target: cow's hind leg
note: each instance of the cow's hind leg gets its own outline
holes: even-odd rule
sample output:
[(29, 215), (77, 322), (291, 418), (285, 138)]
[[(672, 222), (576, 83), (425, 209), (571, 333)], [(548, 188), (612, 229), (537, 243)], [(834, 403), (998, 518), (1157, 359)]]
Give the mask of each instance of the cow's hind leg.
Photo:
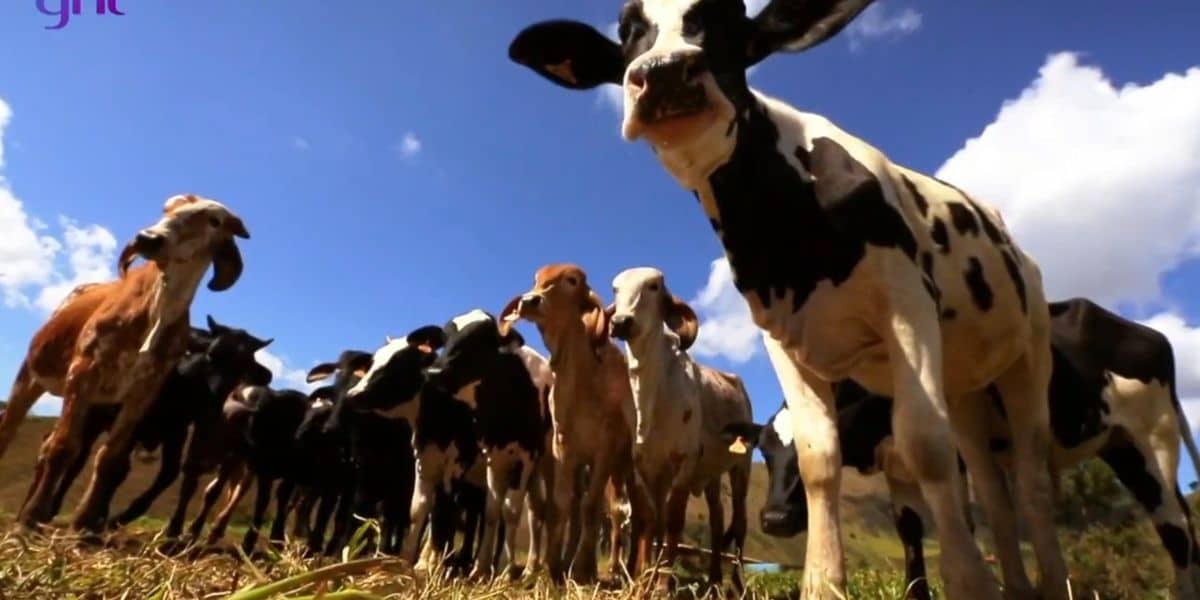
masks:
[[(941, 570), (948, 600), (999, 600), (1000, 592), (996, 580), (988, 568), (964, 517), (957, 480), (956, 456), (943, 386), (943, 351), (936, 306), (915, 279), (892, 290), (890, 324), (886, 342), (891, 369), (894, 398), (893, 427), (895, 447), (914, 476), (931, 511), (941, 547)], [(797, 436), (797, 447), (802, 445), (801, 437)]]
[(93, 410), (88, 412), (83, 435), (78, 454), (67, 469), (58, 485), (52, 501), (50, 513), (53, 517), (58, 514), (72, 485), (86, 464), (87, 460), (96, 441), (108, 424), (101, 419), (92, 417), (97, 413)]
[[(973, 394), (955, 398), (952, 417), (959, 453), (972, 476), (978, 497), (991, 530), (996, 553), (1001, 566), (1005, 597), (1011, 600), (1034, 598), (1034, 590), (1026, 572), (1020, 551), (1017, 519), (1013, 499), (1006, 476), (990, 450), (990, 426), (995, 414), (989, 389), (988, 393)], [(967, 491), (965, 486), (960, 486), (960, 494)], [(965, 480), (965, 474), (960, 470), (959, 477)], [(968, 498), (962, 497), (962, 503), (966, 506)]]
[(1186, 505), (1181, 503), (1174, 475), (1178, 465), (1177, 438), (1173, 439), (1169, 450), (1164, 447), (1161, 453), (1152, 452), (1143, 441), (1130, 439), (1122, 430), (1099, 455), (1113, 470), (1119, 479), (1152, 520), (1165, 550), (1170, 557), (1175, 570), (1177, 592), (1181, 599), (1194, 599), (1200, 596), (1193, 577), (1197, 568), (1196, 542), (1188, 519)]
[(1033, 337), (1028, 351), (994, 383), (1003, 401), (1012, 441), (1015, 492), (1014, 497), (1029, 528), (1039, 570), (1039, 589), (1044, 600), (1067, 600), (1069, 596), (1066, 567), (1058, 538), (1054, 517), (1053, 494), (1049, 466), (1050, 445), (1052, 440), (1049, 425), (1048, 391), (1051, 366), (1049, 332), (1042, 319), (1030, 316), (1034, 322)]
[(0, 458), (2, 458), (15, 437), (18, 429), (31, 408), (46, 390), (37, 381), (29, 367), (27, 359), (19, 368), (10, 392), (5, 408), (0, 414)]
[(66, 395), (63, 405), (63, 411), (53, 431), (42, 446), (43, 452), (39, 460), (41, 471), (33, 483), (33, 487), (19, 520), (25, 526), (33, 527), (49, 521), (53, 516), (51, 509), (52, 495), (67, 469), (81, 451), (80, 443), (82, 436), (87, 406), (81, 400), (77, 391), (79, 387), (72, 382), (68, 382)]

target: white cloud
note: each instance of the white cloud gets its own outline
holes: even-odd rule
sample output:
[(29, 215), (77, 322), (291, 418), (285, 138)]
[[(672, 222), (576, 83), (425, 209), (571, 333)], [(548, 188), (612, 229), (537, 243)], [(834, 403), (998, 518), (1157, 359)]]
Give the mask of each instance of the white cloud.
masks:
[(1192, 68), (1182, 75), (1170, 73), (1147, 85), (1127, 84), (1117, 89), (1098, 68), (1080, 65), (1075, 54), (1064, 52), (1049, 56), (1035, 81), (1014, 100), (1005, 102), (995, 120), (951, 157), (936, 174), (998, 206), (1021, 246), (1040, 262), (1049, 298), (1081, 295), (1108, 304), (1119, 301), (1142, 303), (1160, 298), (1160, 276), (1200, 250), (1200, 99), (1200, 68)]
[[(1165, 311), (1141, 322), (1167, 335), (1173, 348), (1176, 370), (1176, 386), (1188, 424), (1193, 432), (1200, 432), (1200, 325), (1193, 327), (1177, 314)], [(1190, 481), (1194, 476), (1191, 472), (1183, 476), (1185, 481)]]
[[(598, 106), (606, 107), (612, 110), (619, 115), (623, 115), (624, 107), (624, 95), (622, 86), (614, 84), (601, 84), (596, 91), (596, 102)], [(611, 22), (598, 29), (612, 40), (619, 43), (619, 37), (618, 33), (619, 23), (615, 22)]]
[(311, 147), (310, 143), (305, 137), (299, 136), (294, 136), (292, 140), (292, 144), (295, 149), (302, 152), (309, 150)]
[(756, 355), (761, 347), (761, 334), (751, 318), (747, 303), (733, 285), (732, 273), (726, 258), (722, 257), (711, 262), (709, 278), (705, 285), (689, 303), (700, 317), (700, 333), (691, 351), (697, 355), (711, 357), (720, 356), (736, 363), (747, 362)]
[(68, 253), (70, 276), (54, 275), (55, 281), (41, 289), (35, 301), (35, 305), (44, 312), (48, 313), (56, 309), (64, 297), (79, 284), (111, 280), (115, 275), (111, 266), (114, 264), (117, 241), (111, 232), (98, 225), (79, 226), (73, 221), (65, 217), (60, 217), (60, 223), (64, 230), (65, 249)]
[(307, 392), (314, 390), (316, 386), (305, 381), (307, 373), (305, 369), (296, 368), (288, 364), (287, 359), (276, 355), (264, 348), (256, 352), (255, 359), (272, 373), (272, 388), (291, 388)]
[(61, 414), (62, 406), (62, 400), (60, 397), (51, 395), (47, 393), (41, 396), (30, 409), (31, 414), (39, 416), (57, 416)]
[[(1194, 398), (1200, 403), (1200, 325), (1192, 327), (1180, 316), (1171, 312), (1164, 312), (1140, 322), (1159, 331), (1168, 337), (1173, 348), (1176, 367), (1176, 383), (1180, 396)], [(1193, 425), (1200, 425), (1200, 422), (1189, 419)]]
[(922, 14), (910, 7), (895, 11), (888, 10), (888, 5), (877, 3), (867, 8), (848, 26), (846, 31), (851, 50), (857, 51), (867, 40), (881, 38), (896, 38), (910, 34), (916, 31), (921, 27), (923, 20)]
[[(76, 284), (112, 278), (111, 267), (116, 241), (110, 231), (98, 225), (79, 225), (71, 219), (60, 216), (59, 223), (63, 234), (61, 240), (47, 233), (48, 228), (43, 221), (26, 213), (24, 204), (14, 193), (5, 175), (4, 151), (6, 130), (12, 116), (10, 107), (0, 98), (0, 292), (6, 306), (40, 310), (47, 313), (53, 310), (61, 300)], [(61, 266), (58, 259), (65, 248), (66, 264)]]
[(746, 15), (752, 17), (757, 15), (771, 0), (746, 0), (745, 3)]
[(409, 159), (414, 157), (422, 151), (422, 142), (416, 134), (411, 132), (406, 132), (397, 146), (397, 150), (401, 157), (405, 159)]

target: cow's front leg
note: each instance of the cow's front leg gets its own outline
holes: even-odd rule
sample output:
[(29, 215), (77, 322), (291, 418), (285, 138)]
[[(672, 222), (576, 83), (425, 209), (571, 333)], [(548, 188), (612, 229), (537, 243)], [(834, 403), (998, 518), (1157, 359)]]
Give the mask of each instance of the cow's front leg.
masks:
[(424, 524), (433, 506), (437, 492), (437, 485), (438, 481), (428, 469), (423, 469), (418, 462), (417, 473), (417, 481), (411, 501), (410, 520), (411, 525), (405, 539), (402, 557), (409, 560), (411, 565), (416, 565), (420, 549), (419, 544), (424, 529), (417, 524)]
[(85, 372), (85, 366), (77, 361), (70, 370), (64, 390), (63, 411), (55, 425), (54, 429), (42, 444), (34, 479), (19, 516), (19, 522), (28, 527), (35, 527), (52, 519), (53, 494), (66, 471), (81, 451), (81, 446), (87, 409), (86, 392), (83, 388), (81, 378), (75, 374)]
[(763, 335), (764, 346), (781, 385), (793, 424), (800, 477), (805, 485), (808, 516), (806, 555), (801, 597), (808, 600), (832, 600), (846, 597), (846, 578), (838, 508), (841, 477), (841, 460), (832, 387), (796, 363), (779, 342), (769, 335)]
[(577, 487), (578, 465), (571, 456), (562, 456), (555, 459), (553, 480), (550, 487), (552, 505), (546, 549), (548, 570), (553, 580), (560, 581), (566, 572), (570, 557), (576, 548), (570, 546), (564, 547), (564, 536), (567, 524), (579, 512), (571, 507)]
[(521, 514), (526, 501), (528, 484), (533, 472), (537, 460), (521, 450), (517, 464), (511, 468), (517, 469), (516, 478), (517, 486), (509, 488), (506, 493), (504, 500), (503, 518), (505, 526), (505, 537), (504, 541), (507, 558), (507, 562), (503, 571), (504, 575), (511, 575), (516, 565), (517, 554), (517, 537)]
[[(117, 418), (104, 443), (97, 452), (92, 478), (72, 522), (73, 529), (84, 531), (99, 531), (104, 525), (114, 493), (127, 476), (130, 468), (130, 455), (133, 437), (140, 422), (150, 404), (155, 398), (165, 376), (139, 377), (134, 373)], [(135, 367), (136, 372), (146, 367)]]
[(709, 578), (708, 585), (712, 588), (719, 590), (722, 580), (722, 555), (724, 548), (722, 543), (724, 535), (724, 522), (723, 507), (720, 496), (721, 483), (719, 476), (703, 488), (708, 512), (710, 535), (710, 549)]
[(893, 429), (896, 449), (916, 479), (932, 513), (941, 548), (941, 570), (948, 600), (1000, 600), (1000, 592), (997, 582), (988, 568), (966, 522), (959, 496), (957, 462), (943, 388), (943, 359), (940, 327), (936, 305), (914, 274), (908, 286), (895, 286), (889, 291), (890, 313), (885, 316), (887, 326), (884, 332), (892, 376), (894, 398)]
[(571, 578), (579, 583), (587, 584), (595, 581), (597, 573), (597, 524), (603, 507), (604, 491), (608, 479), (611, 475), (613, 466), (613, 457), (608, 455), (601, 457), (593, 463), (589, 480), (579, 506), (580, 524), (579, 544), (574, 550), (574, 557), (571, 567)]
[(492, 573), (492, 559), (495, 555), (497, 531), (500, 520), (504, 496), (507, 489), (507, 469), (510, 463), (499, 449), (492, 448), (486, 455), (486, 492), (483, 515), (482, 538), (475, 554), (474, 566), (469, 578), (486, 577)]

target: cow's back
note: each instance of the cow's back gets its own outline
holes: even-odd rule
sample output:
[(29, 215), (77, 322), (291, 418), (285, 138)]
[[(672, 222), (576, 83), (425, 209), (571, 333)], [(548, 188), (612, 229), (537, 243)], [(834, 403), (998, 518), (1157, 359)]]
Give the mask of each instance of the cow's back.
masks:
[(28, 363), (38, 380), (49, 393), (61, 396), (67, 370), (74, 356), (81, 333), (90, 320), (107, 298), (111, 296), (117, 288), (119, 282), (114, 281), (97, 284), (83, 284), (72, 291), (33, 336), (28, 351)]
[(727, 425), (752, 421), (752, 411), (749, 399), (740, 377), (703, 365), (697, 365), (700, 378), (701, 450), (692, 492), (697, 493), (703, 489), (703, 485), (742, 462), (748, 467), (750, 454), (740, 455), (727, 451), (728, 444), (722, 433)]

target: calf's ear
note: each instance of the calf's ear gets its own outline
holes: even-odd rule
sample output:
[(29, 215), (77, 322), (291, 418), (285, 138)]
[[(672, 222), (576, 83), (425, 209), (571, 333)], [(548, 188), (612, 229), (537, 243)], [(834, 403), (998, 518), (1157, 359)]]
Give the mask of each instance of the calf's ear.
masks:
[(605, 83), (620, 84), (623, 78), (624, 62), (620, 47), (590, 25), (576, 21), (562, 20), (550, 20), (528, 26), (513, 39), (508, 50), (509, 58), (513, 61), (527, 67), (553, 83), (566, 88), (579, 90), (590, 89)]
[(501, 333), (501, 346), (512, 346), (521, 347), (526, 345), (523, 335), (517, 330), (510, 327), (506, 328), (503, 324), (500, 325)]
[(609, 327), (606, 309), (600, 296), (593, 290), (589, 290), (582, 307), (583, 313), (582, 319), (594, 349), (598, 350), (609, 343), (608, 329)]
[(726, 425), (722, 430), (722, 439), (730, 444), (729, 451), (736, 454), (744, 454), (757, 446), (763, 426), (749, 422), (737, 422)]
[(672, 294), (664, 294), (664, 301), (665, 305), (664, 310), (665, 321), (668, 327), (677, 334), (680, 340), (680, 350), (686, 350), (690, 348), (698, 335), (699, 324), (697, 315), (691, 307), (684, 301)]
[(776, 51), (798, 52), (817, 45), (834, 36), (871, 4), (874, 0), (772, 0), (751, 20), (752, 29), (746, 52), (746, 67), (752, 66)]
[(306, 382), (311, 383), (326, 379), (337, 371), (337, 365), (333, 363), (321, 363), (311, 368), (306, 377)]
[(406, 339), (409, 344), (420, 348), (426, 352), (431, 353), (435, 352), (444, 346), (446, 341), (445, 333), (442, 328), (434, 325), (427, 325), (414, 330), (407, 335)]
[(520, 303), (522, 296), (518, 294), (510, 300), (501, 311), (498, 321), (499, 332), (502, 338), (506, 338), (512, 330), (512, 324), (520, 318), (516, 311)]

